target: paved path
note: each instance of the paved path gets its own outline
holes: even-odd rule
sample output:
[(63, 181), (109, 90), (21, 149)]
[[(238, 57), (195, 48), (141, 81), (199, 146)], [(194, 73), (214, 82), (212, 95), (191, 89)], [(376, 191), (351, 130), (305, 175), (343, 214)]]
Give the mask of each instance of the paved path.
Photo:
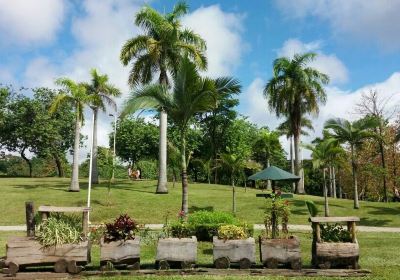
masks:
[[(396, 233), (400, 233), (400, 228), (396, 227), (379, 227), (361, 226), (357, 226), (357, 230), (360, 232), (377, 232)], [(27, 226), (23, 225), (18, 225), (16, 226), (0, 226), (0, 231), (25, 231)], [(289, 230), (296, 231), (311, 231), (311, 226), (309, 225), (289, 225)], [(157, 230), (158, 229), (162, 229), (163, 225), (164, 224), (146, 224), (145, 226), (151, 229)], [(264, 225), (262, 224), (255, 224), (253, 229), (259, 230), (264, 229)]]

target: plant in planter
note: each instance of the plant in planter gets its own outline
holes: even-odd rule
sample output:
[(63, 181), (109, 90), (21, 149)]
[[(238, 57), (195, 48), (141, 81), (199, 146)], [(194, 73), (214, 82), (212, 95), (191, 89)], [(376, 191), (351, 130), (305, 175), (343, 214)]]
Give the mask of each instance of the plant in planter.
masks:
[[(290, 214), (290, 206), (288, 201), (282, 199), (279, 194), (272, 194), (271, 199), (267, 201), (264, 223), (265, 225), (265, 230), (259, 238), (260, 251), (261, 255), (261, 261), (267, 268), (277, 268), (279, 264), (290, 265), (292, 269), (301, 269), (301, 252), (299, 239), (295, 236), (289, 235), (288, 229), (288, 225)], [(279, 222), (281, 225), (281, 229), (279, 229)]]
[(159, 238), (157, 246), (156, 263), (156, 267), (160, 269), (168, 269), (171, 267), (180, 267), (183, 269), (188, 269), (193, 267), (197, 260), (197, 238), (192, 235), (192, 231), (185, 220), (185, 213), (181, 210), (178, 214), (178, 222), (170, 224), (167, 219), (164, 229), (166, 236), (165, 238)]
[(107, 267), (107, 263), (111, 263), (115, 266), (122, 265), (126, 266), (130, 269), (140, 269), (140, 237), (134, 235), (138, 232), (138, 224), (126, 214), (124, 215), (120, 215), (113, 223), (105, 224), (104, 236), (100, 243), (100, 264), (103, 268)]
[(214, 263), (215, 267), (221, 269), (225, 269), (230, 267), (231, 263), (237, 263), (241, 269), (247, 269), (251, 267), (251, 265), (255, 263), (255, 242), (254, 238), (248, 236), (245, 229), (241, 227), (234, 225), (222, 225), (218, 230), (218, 236), (213, 236), (213, 253)]

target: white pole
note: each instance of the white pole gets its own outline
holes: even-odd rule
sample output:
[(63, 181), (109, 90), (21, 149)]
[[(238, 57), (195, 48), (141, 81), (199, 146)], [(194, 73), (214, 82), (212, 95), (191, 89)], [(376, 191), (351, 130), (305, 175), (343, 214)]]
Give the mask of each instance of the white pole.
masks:
[[(94, 129), (94, 121), (95, 115), (93, 111), (92, 122), (92, 128), (91, 137), (90, 152), (90, 156), (89, 171), (88, 192), (87, 203), (87, 207), (90, 208), (91, 196), (91, 188), (92, 170), (93, 153)], [(87, 216), (88, 218), (88, 225), (90, 220), (89, 218), (90, 212), (91, 211), (89, 211)]]
[[(112, 178), (111, 179), (113, 183), (115, 179), (114, 177), (115, 175), (115, 170), (116, 152), (116, 134), (117, 116), (117, 111), (116, 109), (114, 116), (114, 129), (113, 146), (113, 165), (112, 174)], [(112, 116), (112, 114), (109, 115)]]

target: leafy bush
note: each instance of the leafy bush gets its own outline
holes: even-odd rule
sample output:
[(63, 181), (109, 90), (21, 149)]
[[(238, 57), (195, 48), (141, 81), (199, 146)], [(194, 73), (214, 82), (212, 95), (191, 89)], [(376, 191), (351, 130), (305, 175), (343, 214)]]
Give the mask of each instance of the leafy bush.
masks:
[(246, 233), (244, 228), (239, 226), (233, 225), (222, 225), (224, 226), (220, 226), (218, 230), (218, 237), (219, 239), (228, 240), (241, 239), (245, 239), (249, 236)]
[(321, 234), (321, 239), (325, 242), (350, 242), (352, 241), (351, 237), (350, 232), (343, 228), (341, 225), (337, 224), (325, 224), (327, 225), (320, 224)]
[(253, 234), (253, 226), (242, 223), (235, 217), (230, 213), (223, 212), (219, 211), (208, 211), (202, 210), (194, 213), (189, 216), (188, 221), (189, 226), (192, 230), (193, 234), (196, 236), (199, 241), (212, 241), (213, 236), (218, 235), (218, 230), (221, 225), (232, 225), (241, 226), (245, 231), (247, 235), (252, 236)]
[(153, 160), (140, 160), (142, 161), (138, 161), (136, 165), (135, 164), (134, 169), (140, 169), (141, 171), (141, 177), (144, 179), (157, 179), (158, 177), (158, 168), (157, 161)]
[(39, 243), (45, 247), (54, 246), (64, 244), (79, 243), (82, 239), (82, 226), (80, 217), (72, 215), (58, 214), (51, 214), (48, 219), (44, 220), (40, 222), (36, 229), (36, 238), (39, 242)]
[(132, 240), (135, 238), (135, 234), (138, 230), (138, 224), (126, 214), (122, 215), (121, 215), (112, 223), (106, 224), (106, 229), (104, 235), (104, 241), (107, 242), (122, 240), (126, 241), (127, 240)]
[(177, 238), (184, 238), (192, 236), (193, 231), (189, 224), (185, 222), (176, 222), (168, 225), (168, 236), (174, 237)]
[(306, 201), (305, 201), (307, 208), (311, 217), (315, 217), (317, 216), (319, 211), (317, 207), (313, 201), (308, 200)]
[[(267, 200), (266, 204), (266, 208), (264, 221), (265, 227), (265, 231), (263, 234), (264, 238), (277, 238), (281, 237), (286, 238), (288, 237), (288, 225), (290, 214), (291, 214), (289, 202), (287, 200), (283, 200), (280, 196), (280, 193), (272, 194), (271, 199)], [(279, 230), (279, 221), (281, 224), (281, 233)]]

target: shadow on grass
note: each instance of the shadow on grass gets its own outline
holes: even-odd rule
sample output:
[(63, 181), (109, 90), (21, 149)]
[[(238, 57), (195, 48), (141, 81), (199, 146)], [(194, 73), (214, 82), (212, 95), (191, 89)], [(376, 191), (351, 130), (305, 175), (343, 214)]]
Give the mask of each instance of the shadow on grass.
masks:
[(379, 207), (377, 207), (379, 206), (365, 206), (365, 208), (369, 209), (373, 209), (371, 212), (370, 210), (368, 211), (370, 214), (377, 215), (400, 215), (400, 208)]
[(199, 207), (195, 206), (191, 206), (190, 208), (189, 206), (189, 212), (191, 213), (199, 211), (214, 211), (214, 207), (212, 206)]
[(384, 219), (379, 219), (381, 220), (376, 219), (372, 219), (363, 217), (360, 220), (360, 224), (364, 226), (373, 226), (378, 227), (387, 225), (389, 223), (393, 222), (392, 220)]

